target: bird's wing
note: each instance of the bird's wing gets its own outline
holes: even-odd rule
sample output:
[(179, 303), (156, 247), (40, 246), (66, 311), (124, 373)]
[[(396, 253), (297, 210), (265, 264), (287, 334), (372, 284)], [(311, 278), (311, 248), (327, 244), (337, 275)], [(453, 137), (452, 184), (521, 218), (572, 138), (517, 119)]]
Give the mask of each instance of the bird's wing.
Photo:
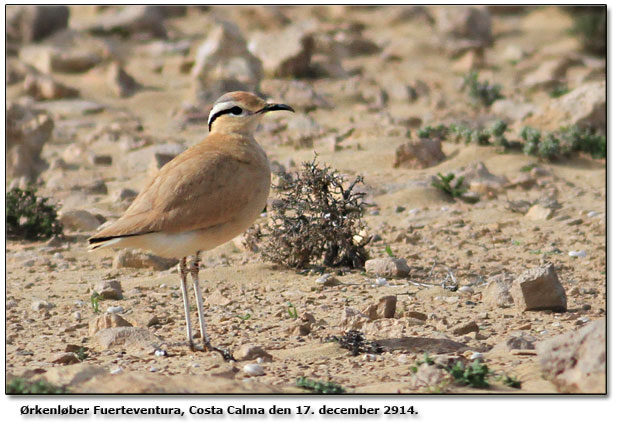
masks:
[(269, 183), (269, 172), (266, 159), (257, 150), (247, 149), (233, 149), (219, 150), (199, 144), (181, 154), (163, 167), (134, 201), (121, 218), (114, 224), (91, 237), (90, 241), (122, 236), (137, 235), (153, 232), (180, 232), (206, 228), (228, 222), (250, 202), (255, 193), (256, 185), (263, 185), (266, 177)]

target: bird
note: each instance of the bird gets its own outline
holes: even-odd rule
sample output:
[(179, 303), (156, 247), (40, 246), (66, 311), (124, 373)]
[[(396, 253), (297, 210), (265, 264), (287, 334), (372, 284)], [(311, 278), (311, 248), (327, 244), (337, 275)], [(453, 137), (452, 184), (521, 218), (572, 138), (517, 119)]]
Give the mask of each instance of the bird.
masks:
[(252, 93), (236, 90), (223, 95), (215, 101), (208, 118), (209, 133), (203, 141), (192, 146), (161, 167), (118, 220), (90, 237), (88, 241), (90, 251), (110, 247), (143, 249), (160, 256), (179, 259), (178, 267), (184, 307), (188, 345), (193, 352), (197, 349), (193, 341), (187, 286), (187, 274), (191, 275), (196, 299), (203, 351), (219, 351), (225, 358), (230, 354), (213, 346), (206, 330), (202, 295), (199, 283), (200, 252), (215, 248), (245, 231), (264, 210), (270, 190), (271, 174), (267, 154), (252, 135), (264, 114), (275, 111), (296, 111), (288, 105), (280, 103), (269, 103)]

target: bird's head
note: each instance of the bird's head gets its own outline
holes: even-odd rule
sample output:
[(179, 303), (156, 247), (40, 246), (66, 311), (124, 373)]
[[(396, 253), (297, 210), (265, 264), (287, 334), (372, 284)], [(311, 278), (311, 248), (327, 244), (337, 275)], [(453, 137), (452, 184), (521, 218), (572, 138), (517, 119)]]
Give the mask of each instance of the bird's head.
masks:
[(225, 133), (249, 133), (254, 131), (261, 117), (266, 113), (272, 111), (284, 110), (294, 112), (290, 106), (284, 104), (268, 103), (252, 93), (240, 91), (236, 91), (227, 93), (216, 100), (209, 115), (208, 124), (210, 133), (220, 132)]

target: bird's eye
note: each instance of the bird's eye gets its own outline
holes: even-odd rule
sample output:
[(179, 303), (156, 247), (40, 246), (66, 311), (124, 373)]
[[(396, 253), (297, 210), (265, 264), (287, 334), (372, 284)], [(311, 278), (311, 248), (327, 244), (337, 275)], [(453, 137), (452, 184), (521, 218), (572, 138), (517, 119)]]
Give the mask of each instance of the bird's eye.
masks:
[(233, 115), (241, 115), (243, 111), (242, 110), (240, 107), (236, 106), (235, 105), (232, 109), (231, 107), (230, 113)]

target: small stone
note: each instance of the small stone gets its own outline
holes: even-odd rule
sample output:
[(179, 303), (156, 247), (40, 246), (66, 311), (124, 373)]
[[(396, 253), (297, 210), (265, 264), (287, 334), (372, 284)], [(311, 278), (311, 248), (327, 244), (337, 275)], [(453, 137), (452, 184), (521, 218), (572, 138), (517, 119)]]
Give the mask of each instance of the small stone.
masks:
[(473, 352), (470, 357), (469, 359), (473, 361), (473, 360), (480, 359), (478, 360), (483, 360), (484, 358), (483, 354), (478, 352)]
[(56, 306), (52, 303), (44, 300), (37, 300), (33, 302), (32, 302), (31, 306), (32, 310), (37, 311), (48, 311)]
[(61, 211), (59, 215), (59, 220), (66, 229), (77, 231), (95, 231), (101, 224), (98, 218), (91, 213), (85, 210), (68, 210), (66, 211)]
[(386, 257), (384, 258), (366, 260), (365, 269), (367, 273), (379, 276), (385, 278), (396, 278), (394, 277), (402, 278), (406, 277), (410, 271), (410, 267), (407, 265), (406, 260), (401, 258)]
[(81, 313), (79, 312), (75, 312), (74, 311), (73, 316), (77, 321), (80, 321), (82, 317)]
[(511, 279), (507, 274), (503, 274), (490, 277), (488, 281), (488, 285), (482, 294), (482, 302), (491, 307), (500, 308), (511, 306), (514, 302), (511, 293)]
[(161, 349), (157, 349), (156, 351), (155, 349), (154, 355), (158, 357), (164, 357), (168, 356), (167, 352), (165, 350)]
[(105, 165), (107, 166), (112, 164), (112, 157), (109, 155), (100, 155), (94, 154), (89, 157), (89, 159), (90, 163), (94, 165)]
[(536, 204), (529, 209), (525, 216), (533, 220), (546, 220), (550, 219), (553, 215), (553, 209)]
[(469, 286), (463, 286), (459, 288), (457, 292), (461, 293), (465, 293), (472, 294), (474, 293), (473, 289)]
[(441, 140), (436, 139), (421, 139), (417, 141), (408, 142), (397, 147), (395, 153), (395, 157), (394, 168), (399, 167), (415, 169), (419, 169), (431, 167), (439, 163), (445, 159), (445, 155), (442, 150)]
[(340, 285), (341, 283), (336, 277), (328, 273), (322, 275), (315, 280), (315, 283), (323, 285), (325, 287), (330, 287)]
[(24, 80), (24, 91), (37, 100), (54, 100), (66, 98), (75, 98), (79, 96), (79, 90), (65, 85), (57, 81), (48, 75), (36, 73), (31, 73), (26, 76)]
[(565, 311), (567, 308), (567, 299), (565, 291), (561, 284), (552, 264), (548, 264), (543, 266), (526, 271), (517, 278), (512, 284), (511, 291), (513, 298), (518, 309), (522, 311), (539, 310), (544, 310)]
[(375, 284), (379, 286), (384, 286), (388, 284), (388, 282), (386, 278), (379, 277), (375, 279)]
[(165, 271), (179, 263), (177, 259), (171, 259), (165, 258), (151, 254), (139, 252), (138, 250), (124, 249), (117, 253), (113, 261), (112, 266), (114, 269), (127, 268), (151, 269), (157, 271)]
[(428, 317), (427, 316), (426, 314), (416, 311), (408, 311), (406, 312), (405, 313), (405, 317), (413, 318), (417, 319), (421, 321), (426, 321)]
[(118, 314), (123, 312), (123, 307), (121, 306), (112, 306), (108, 308), (106, 312), (110, 314)]
[(268, 362), (272, 361), (272, 356), (261, 347), (262, 346), (251, 344), (245, 344), (235, 351), (234, 352), (234, 358), (239, 361), (245, 361), (254, 360), (260, 358)]
[(311, 330), (311, 323), (302, 321), (301, 319), (296, 319), (291, 325), (287, 327), (287, 334), (293, 336), (305, 336), (310, 334)]
[(96, 285), (95, 290), (99, 295), (103, 299), (116, 300), (120, 300), (123, 298), (123, 294), (121, 284), (118, 280), (106, 280)]
[(397, 295), (389, 295), (381, 297), (378, 303), (377, 308), (377, 314), (379, 318), (394, 318), (394, 316), (396, 311)]
[(564, 223), (569, 226), (574, 226), (579, 225), (583, 223), (583, 220), (579, 218), (576, 218), (569, 220)]
[(339, 325), (343, 330), (354, 329), (356, 330), (362, 328), (363, 325), (370, 321), (370, 317), (354, 309), (346, 307), (342, 312), (341, 319)]
[(206, 302), (208, 305), (213, 306), (227, 306), (232, 303), (232, 300), (225, 296), (217, 289), (207, 297)]
[(124, 98), (133, 95), (140, 87), (140, 86), (133, 77), (129, 75), (119, 63), (115, 62), (110, 65), (108, 76), (108, 85), (116, 96)]
[(123, 370), (122, 367), (117, 367), (110, 370), (110, 374), (115, 375), (119, 374), (124, 371)]
[(119, 315), (115, 313), (106, 313), (102, 315), (92, 318), (89, 323), (89, 335), (94, 336), (98, 332), (106, 328), (123, 327), (130, 327), (134, 326)]
[(479, 328), (477, 324), (473, 321), (457, 327), (452, 330), (453, 334), (459, 336), (467, 334), (474, 332), (479, 332)]
[(585, 250), (580, 250), (582, 251), (569, 251), (568, 254), (571, 257), (585, 257), (587, 254)]
[(261, 376), (265, 375), (265, 372), (262, 366), (258, 364), (248, 364), (243, 367), (243, 371), (251, 376)]
[(52, 363), (57, 364), (67, 365), (76, 364), (80, 362), (80, 361), (74, 353), (70, 352), (65, 352), (56, 355), (53, 360)]

